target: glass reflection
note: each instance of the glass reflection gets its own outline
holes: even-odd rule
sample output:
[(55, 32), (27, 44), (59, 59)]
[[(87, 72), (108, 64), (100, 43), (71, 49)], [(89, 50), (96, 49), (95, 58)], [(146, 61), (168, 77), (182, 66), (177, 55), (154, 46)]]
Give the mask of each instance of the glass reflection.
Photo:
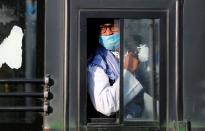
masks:
[(153, 58), (154, 44), (156, 45), (160, 43), (157, 41), (159, 30), (157, 25), (159, 24), (159, 20), (149, 19), (124, 19), (124, 40), (123, 44), (124, 50), (124, 59), (123, 61), (125, 70), (123, 75), (124, 91), (124, 102), (125, 106), (124, 111), (124, 118), (127, 120), (154, 120), (158, 118), (157, 112), (158, 100), (157, 101), (158, 95), (158, 78), (159, 72), (157, 69), (158, 66), (153, 64), (155, 59)]

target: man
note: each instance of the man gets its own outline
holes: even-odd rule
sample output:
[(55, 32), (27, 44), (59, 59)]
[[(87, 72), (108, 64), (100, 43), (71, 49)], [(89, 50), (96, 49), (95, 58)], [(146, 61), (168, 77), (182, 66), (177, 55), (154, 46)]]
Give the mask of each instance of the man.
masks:
[[(99, 26), (99, 46), (96, 51), (94, 55), (88, 60), (88, 92), (90, 96), (93, 105), (96, 110), (102, 114), (106, 116), (110, 116), (116, 113), (119, 109), (119, 98), (120, 84), (119, 86), (120, 78), (119, 56), (120, 38), (119, 23), (114, 24), (113, 22), (105, 22)], [(139, 117), (142, 111), (142, 107), (138, 104), (137, 96), (138, 98), (141, 91), (142, 93), (143, 87), (135, 77), (136, 70), (139, 64), (139, 60), (134, 57), (133, 53), (129, 52), (125, 55), (124, 60), (124, 97), (125, 113), (125, 117)]]

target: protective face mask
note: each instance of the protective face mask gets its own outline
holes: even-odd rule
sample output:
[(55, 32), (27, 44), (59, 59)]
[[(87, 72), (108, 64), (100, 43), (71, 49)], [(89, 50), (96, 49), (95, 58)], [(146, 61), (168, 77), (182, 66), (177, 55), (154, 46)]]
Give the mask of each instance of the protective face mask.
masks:
[(148, 61), (149, 55), (149, 48), (145, 45), (140, 45), (142, 46), (138, 47), (140, 49), (138, 55), (139, 60), (142, 62), (144, 62)]
[(102, 46), (108, 50), (112, 50), (113, 51), (117, 49), (118, 47), (119, 49), (120, 43), (120, 34), (119, 33), (115, 33), (115, 34), (107, 36), (100, 36), (99, 38), (99, 42)]

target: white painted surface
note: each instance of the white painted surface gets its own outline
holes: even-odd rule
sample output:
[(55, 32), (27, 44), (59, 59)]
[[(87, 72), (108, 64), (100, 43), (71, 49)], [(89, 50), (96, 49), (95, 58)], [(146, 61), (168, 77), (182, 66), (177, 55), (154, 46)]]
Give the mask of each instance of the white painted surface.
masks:
[(17, 26), (13, 26), (13, 27), (8, 37), (4, 39), (2, 43), (0, 45), (0, 69), (2, 66), (2, 64), (6, 63), (10, 68), (15, 69), (19, 69), (22, 65), (22, 46), (23, 32), (21, 28)]

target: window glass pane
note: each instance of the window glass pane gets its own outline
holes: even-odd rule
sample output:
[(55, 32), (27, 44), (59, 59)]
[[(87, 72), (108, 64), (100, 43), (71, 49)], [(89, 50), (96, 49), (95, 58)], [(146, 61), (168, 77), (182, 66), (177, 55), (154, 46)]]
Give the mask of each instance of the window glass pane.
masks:
[(124, 58), (123, 62), (124, 66), (123, 82), (124, 86), (124, 106), (125, 104), (124, 113), (124, 118), (127, 120), (154, 120), (158, 119), (158, 107), (159, 95), (158, 91), (159, 89), (159, 58), (159, 54), (156, 53), (158, 48), (159, 42), (159, 20), (151, 19), (124, 19), (124, 27), (123, 31), (124, 37), (123, 45), (124, 49)]
[[(30, 0), (0, 0), (0, 54), (0, 79), (13, 79), (22, 78), (28, 79), (43, 78), (44, 74), (44, 27), (43, 28), (44, 22), (44, 10), (44, 1)], [(28, 122), (37, 121), (39, 114), (32, 115), (31, 113), (26, 113), (4, 112), (0, 112), (0, 123), (17, 122)], [(0, 84), (0, 93), (19, 92), (26, 92), (39, 91), (43, 88), (38, 85), (37, 86), (26, 84), (28, 85), (15, 84), (6, 84)], [(22, 106), (37, 105), (42, 104), (41, 100), (37, 101), (33, 101), (33, 99), (27, 98), (8, 98), (0, 98), (0, 106)], [(40, 122), (42, 118), (38, 120)]]
[(88, 89), (87, 112), (88, 122), (97, 123), (111, 123), (116, 122), (116, 118), (119, 110), (119, 97), (120, 82), (119, 78), (120, 74), (119, 59), (120, 39), (120, 35), (119, 20), (115, 19), (104, 19), (97, 18), (93, 19), (87, 19), (87, 53), (88, 57), (87, 66), (87, 80), (88, 86), (87, 91)]

